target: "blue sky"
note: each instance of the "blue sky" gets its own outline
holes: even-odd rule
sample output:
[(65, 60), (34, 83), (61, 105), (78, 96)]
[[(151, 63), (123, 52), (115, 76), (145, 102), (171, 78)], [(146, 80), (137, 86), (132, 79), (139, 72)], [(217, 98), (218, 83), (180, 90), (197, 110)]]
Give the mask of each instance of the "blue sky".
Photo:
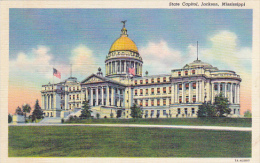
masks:
[[(75, 70), (80, 70), (80, 65), (74, 69), (75, 76), (81, 80), (90, 74), (96, 72), (96, 68), (100, 66), (104, 70), (104, 61), (111, 45), (120, 35), (120, 31), (122, 27), (121, 20), (127, 20), (126, 26), (130, 38), (136, 43), (140, 53), (144, 60), (144, 71), (148, 70), (149, 74), (170, 73), (171, 68), (180, 68), (185, 64), (191, 62), (196, 59), (196, 41), (199, 41), (199, 59), (210, 62), (221, 69), (229, 69), (234, 70), (234, 65), (226, 64), (225, 60), (216, 58), (221, 55), (215, 53), (220, 47), (214, 47), (219, 39), (224, 41), (235, 39), (234, 51), (227, 51), (229, 56), (240, 54), (240, 57), (235, 56), (239, 61), (243, 62), (244, 67), (251, 73), (251, 59), (243, 55), (252, 49), (252, 10), (197, 9), (91, 9), (10, 9), (10, 61), (18, 62), (19, 55), (24, 54), (25, 60), (35, 62), (37, 50), (47, 54), (41, 57), (52, 57), (45, 63), (61, 69), (62, 75), (62, 79), (66, 79), (69, 74), (69, 64), (74, 64), (78, 59), (83, 57), (78, 53), (86, 53), (86, 61), (80, 64), (89, 64), (82, 67), (81, 74)], [(41, 71), (39, 78), (45, 81), (50, 80), (50, 76), (42, 74), (47, 73), (51, 75), (51, 71)], [(152, 60), (157, 60), (162, 66), (151, 66), (155, 62)], [(20, 74), (27, 73), (13, 70)], [(227, 45), (234, 43), (230, 42), (222, 44)], [(12, 67), (9, 72), (13, 74)], [(227, 62), (231, 60), (227, 56)], [(215, 42), (211, 39), (216, 37)], [(222, 48), (221, 52), (226, 53)]]

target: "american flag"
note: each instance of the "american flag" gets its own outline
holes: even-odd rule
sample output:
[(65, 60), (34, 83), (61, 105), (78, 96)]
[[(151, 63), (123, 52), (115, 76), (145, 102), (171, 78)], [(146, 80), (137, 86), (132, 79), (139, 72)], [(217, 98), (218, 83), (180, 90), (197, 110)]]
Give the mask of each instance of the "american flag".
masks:
[(128, 68), (129, 74), (133, 75), (134, 77), (135, 73), (135, 69), (133, 68)]
[(53, 68), (53, 75), (60, 79), (61, 79), (61, 74), (57, 69)]

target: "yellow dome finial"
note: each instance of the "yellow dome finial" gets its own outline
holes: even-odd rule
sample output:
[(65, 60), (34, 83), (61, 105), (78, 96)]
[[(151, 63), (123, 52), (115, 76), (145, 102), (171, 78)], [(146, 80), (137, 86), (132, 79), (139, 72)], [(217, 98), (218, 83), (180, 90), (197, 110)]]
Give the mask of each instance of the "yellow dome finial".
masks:
[(121, 32), (121, 35), (129, 36), (127, 34), (127, 31), (125, 27), (125, 23), (128, 21), (126, 20), (120, 22), (123, 23), (123, 28), (121, 30), (122, 34)]

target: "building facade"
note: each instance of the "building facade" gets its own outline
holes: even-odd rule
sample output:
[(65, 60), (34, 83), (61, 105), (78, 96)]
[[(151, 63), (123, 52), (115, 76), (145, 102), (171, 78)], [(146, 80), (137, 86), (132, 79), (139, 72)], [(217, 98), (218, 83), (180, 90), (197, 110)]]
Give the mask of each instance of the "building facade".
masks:
[[(159, 118), (182, 117), (197, 117), (198, 106), (206, 102), (214, 102), (215, 97), (221, 93), (228, 98), (230, 105), (231, 115), (236, 116), (240, 116), (240, 86), (241, 78), (234, 71), (224, 70), (220, 70), (216, 67), (197, 59), (181, 68), (172, 70), (167, 74), (154, 75), (150, 76), (147, 74), (143, 75), (142, 66), (143, 68), (143, 60), (135, 43), (128, 37), (127, 30), (124, 25), (121, 31), (120, 37), (113, 43), (105, 60), (105, 74), (103, 74), (100, 67), (97, 73), (89, 76), (80, 82), (75, 77), (71, 77), (61, 83), (43, 85), (41, 93), (42, 95), (42, 108), (46, 117), (67, 117), (71, 115), (79, 116), (83, 101), (88, 101), (91, 108), (93, 117), (99, 114), (101, 118), (117, 117), (118, 118), (130, 118), (130, 108), (135, 103), (141, 107), (143, 111), (143, 117), (148, 118), (153, 118), (158, 116)], [(129, 75), (128, 68), (134, 68), (134, 75)]]

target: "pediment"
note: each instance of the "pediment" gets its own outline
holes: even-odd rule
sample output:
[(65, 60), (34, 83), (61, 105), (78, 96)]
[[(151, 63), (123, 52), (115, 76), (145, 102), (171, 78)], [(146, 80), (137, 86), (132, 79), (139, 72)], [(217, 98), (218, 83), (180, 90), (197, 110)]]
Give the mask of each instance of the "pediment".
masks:
[(105, 82), (105, 80), (101, 78), (96, 75), (92, 75), (90, 76), (83, 81), (82, 83), (87, 83), (85, 84), (90, 83), (96, 83)]

